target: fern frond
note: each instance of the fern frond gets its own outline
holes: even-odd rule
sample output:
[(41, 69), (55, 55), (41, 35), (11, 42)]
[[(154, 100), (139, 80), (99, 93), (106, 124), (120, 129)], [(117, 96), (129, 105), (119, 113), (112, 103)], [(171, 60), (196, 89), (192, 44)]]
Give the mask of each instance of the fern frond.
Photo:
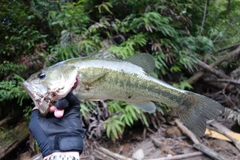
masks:
[(103, 2), (102, 4), (94, 6), (96, 7), (94, 8), (98, 8), (98, 12), (101, 13), (103, 13), (103, 11), (107, 11), (108, 13), (113, 14), (110, 9), (111, 7), (112, 9), (112, 7), (111, 3), (107, 2)]

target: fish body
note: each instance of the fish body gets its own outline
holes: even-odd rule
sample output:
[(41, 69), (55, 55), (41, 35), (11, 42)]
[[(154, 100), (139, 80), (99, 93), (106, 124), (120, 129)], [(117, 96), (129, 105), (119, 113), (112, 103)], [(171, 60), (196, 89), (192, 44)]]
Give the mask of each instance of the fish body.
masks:
[(81, 100), (104, 100), (108, 99), (124, 101), (147, 112), (152, 113), (154, 112), (156, 108), (154, 102), (160, 102), (168, 105), (176, 113), (186, 126), (200, 137), (204, 133), (206, 126), (206, 120), (213, 119), (222, 112), (223, 108), (220, 104), (213, 100), (204, 96), (191, 92), (175, 88), (172, 86), (160, 80), (153, 78), (149, 74), (154, 68), (154, 59), (148, 54), (139, 54), (122, 61), (103, 53), (87, 57), (70, 59), (44, 69), (41, 71), (33, 75), (23, 83), (23, 86), (27, 91), (37, 106), (39, 106), (42, 114), (46, 114), (51, 103), (66, 96), (71, 91)]

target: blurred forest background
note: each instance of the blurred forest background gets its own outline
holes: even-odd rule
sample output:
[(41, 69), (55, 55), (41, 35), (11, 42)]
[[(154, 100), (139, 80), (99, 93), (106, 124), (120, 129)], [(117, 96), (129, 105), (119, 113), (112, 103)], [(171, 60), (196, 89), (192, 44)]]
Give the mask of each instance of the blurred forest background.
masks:
[[(228, 108), (238, 111), (240, 107), (239, 95), (240, 71), (240, 0), (219, 0), (215, 1), (203, 0), (113, 0), (1, 0), (0, 5), (0, 102), (0, 121), (11, 117), (15, 123), (28, 121), (30, 112), (33, 104), (30, 98), (22, 88), (21, 83), (31, 75), (42, 68), (73, 57), (86, 56), (91, 53), (104, 49), (123, 59), (138, 53), (148, 53), (154, 56), (157, 67), (151, 75), (179, 88), (199, 93), (214, 99)], [(81, 104), (84, 126), (88, 129), (87, 138), (94, 138), (105, 136), (115, 140), (121, 137), (126, 127), (130, 127), (139, 122), (143, 125), (157, 128), (163, 114), (169, 111), (167, 104), (159, 104), (158, 112), (151, 116), (123, 102), (117, 101), (110, 101), (94, 102), (86, 101)], [(1, 133), (9, 132), (6, 126), (0, 128)]]

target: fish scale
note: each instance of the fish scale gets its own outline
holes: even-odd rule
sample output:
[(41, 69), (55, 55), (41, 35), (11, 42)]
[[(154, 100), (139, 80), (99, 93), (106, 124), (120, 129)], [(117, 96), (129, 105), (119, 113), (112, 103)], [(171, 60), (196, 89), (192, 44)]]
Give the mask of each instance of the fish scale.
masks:
[[(90, 84), (93, 89), (87, 91), (90, 97), (86, 97), (86, 94), (82, 94), (83, 92), (85, 93), (84, 84), (78, 86), (74, 92), (76, 93), (80, 93), (85, 97), (79, 99), (111, 99), (126, 100), (126, 98), (130, 96), (125, 94), (128, 92), (130, 95), (137, 95), (132, 97), (130, 101), (140, 101), (138, 100), (147, 101), (165, 101), (168, 105), (172, 103), (173, 108), (178, 105), (172, 102), (178, 102), (182, 97), (179, 95), (179, 91), (175, 89), (171, 90), (172, 87), (169, 88), (164, 86), (159, 86), (160, 80), (158, 83), (150, 77), (144, 73), (144, 74), (140, 76), (135, 73), (130, 73), (126, 71), (120, 71), (112, 69), (112, 70), (99, 66), (99, 69), (95, 66), (94, 70), (95, 71), (91, 70), (91, 76), (95, 77), (98, 75), (92, 75), (95, 73), (99, 74), (100, 71), (106, 69), (106, 75), (95, 81)], [(81, 70), (82, 75), (88, 74), (89, 68), (81, 68), (82, 65), (78, 66), (76, 63), (77, 70)], [(84, 76), (79, 75), (79, 79), (85, 79)], [(113, 64), (114, 62), (110, 62), (112, 66), (118, 66)], [(93, 95), (93, 92), (97, 94), (94, 94), (95, 98), (90, 96)], [(105, 98), (104, 96), (105, 91), (107, 95)], [(100, 62), (94, 61), (94, 63), (100, 63), (101, 59)], [(91, 66), (91, 62), (87, 63)], [(106, 66), (110, 66), (107, 63)], [(142, 78), (138, 78), (138, 76), (141, 77)], [(116, 63), (120, 62), (115, 62)]]

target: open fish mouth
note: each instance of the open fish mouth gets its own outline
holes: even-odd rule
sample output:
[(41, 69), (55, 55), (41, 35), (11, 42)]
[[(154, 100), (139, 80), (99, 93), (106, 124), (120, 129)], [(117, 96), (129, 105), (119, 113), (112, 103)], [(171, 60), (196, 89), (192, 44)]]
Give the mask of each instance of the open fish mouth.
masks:
[(52, 97), (50, 93), (47, 92), (46, 88), (42, 87), (44, 86), (38, 85), (32, 85), (26, 81), (24, 82), (23, 82), (22, 86), (26, 91), (34, 102), (35, 106), (38, 106), (39, 110), (42, 115), (46, 115), (47, 114), (49, 109), (49, 105), (51, 104), (51, 97)]

